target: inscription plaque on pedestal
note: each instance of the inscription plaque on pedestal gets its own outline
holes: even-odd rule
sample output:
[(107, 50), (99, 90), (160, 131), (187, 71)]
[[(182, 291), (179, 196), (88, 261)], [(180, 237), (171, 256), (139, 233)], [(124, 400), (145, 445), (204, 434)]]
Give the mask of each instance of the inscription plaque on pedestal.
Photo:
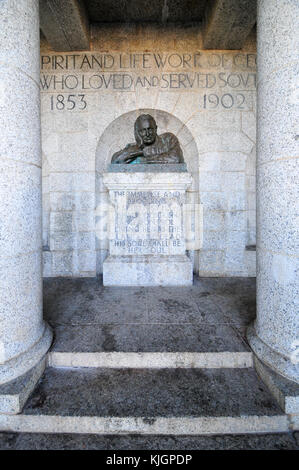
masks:
[(109, 255), (103, 265), (103, 285), (149, 286), (160, 285), (188, 285), (192, 283), (193, 275), (192, 263), (186, 253), (185, 234), (186, 191), (192, 181), (191, 175), (187, 172), (179, 142), (175, 135), (168, 133), (158, 136), (156, 122), (151, 115), (142, 115), (137, 118), (134, 128), (136, 143), (128, 145), (123, 149), (113, 155), (109, 171), (103, 175), (103, 181), (109, 192), (110, 200)]
[(104, 174), (104, 183), (109, 189), (111, 206), (109, 236), (109, 256), (105, 261), (103, 267), (103, 279), (104, 285), (142, 285), (146, 286), (161, 285), (188, 285), (192, 284), (193, 275), (192, 262), (186, 254), (185, 237), (185, 196), (186, 190), (191, 184), (191, 175), (185, 171), (177, 172), (160, 171), (155, 173), (152, 167), (150, 172), (113, 172)]

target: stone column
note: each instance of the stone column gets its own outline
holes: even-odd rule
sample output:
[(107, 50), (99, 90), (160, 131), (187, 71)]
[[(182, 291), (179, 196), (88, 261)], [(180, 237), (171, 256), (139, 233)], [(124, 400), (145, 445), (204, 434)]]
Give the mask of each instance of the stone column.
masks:
[(299, 347), (298, 329), (299, 325), (298, 258), (298, 201), (299, 197), (298, 186), (299, 173), (298, 162), (298, 77), (299, 68), (298, 53), (299, 5), (297, 0), (258, 0), (257, 30), (258, 40), (258, 119), (257, 130), (258, 134), (257, 161), (257, 319), (248, 332), (248, 339), (253, 350), (259, 359), (281, 375), (299, 383), (298, 351)]
[(38, 368), (51, 343), (51, 332), (42, 319), (42, 290), (41, 237), (42, 214), (41, 191), (41, 152), (40, 119), (39, 62), (39, 19), (38, 0), (1, 0), (0, 5), (0, 384), (5, 384), (33, 369)]

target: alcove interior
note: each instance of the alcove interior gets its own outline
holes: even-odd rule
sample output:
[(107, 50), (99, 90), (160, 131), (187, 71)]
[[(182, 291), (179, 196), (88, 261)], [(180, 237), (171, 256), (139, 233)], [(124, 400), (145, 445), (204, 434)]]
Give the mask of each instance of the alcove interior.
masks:
[[(192, 185), (187, 191), (187, 202), (192, 203), (199, 202), (199, 159), (197, 146), (194, 137), (186, 125), (178, 118), (174, 115), (165, 111), (157, 109), (144, 108), (134, 110), (123, 114), (118, 117), (109, 124), (100, 137), (96, 148), (95, 165), (95, 211), (97, 274), (102, 274), (102, 263), (108, 255), (108, 240), (103, 240), (99, 235), (100, 231), (103, 227), (103, 220), (108, 221), (108, 205), (109, 201), (107, 189), (103, 186), (103, 179), (102, 175), (106, 172), (111, 161), (112, 155), (117, 151), (123, 148), (129, 143), (135, 143), (134, 132), (134, 123), (138, 116), (142, 114), (149, 114), (153, 116), (156, 121), (158, 135), (168, 132), (175, 134), (179, 140), (187, 167), (187, 171), (192, 174)], [(196, 272), (197, 262), (196, 252), (191, 251), (188, 253), (193, 262), (194, 269)]]

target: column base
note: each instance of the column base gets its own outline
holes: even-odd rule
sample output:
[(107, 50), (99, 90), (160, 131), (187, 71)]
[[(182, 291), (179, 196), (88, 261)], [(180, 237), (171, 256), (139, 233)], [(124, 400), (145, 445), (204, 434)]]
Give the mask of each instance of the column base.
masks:
[(103, 262), (103, 282), (104, 286), (185, 286), (192, 285), (193, 281), (193, 269), (191, 260), (185, 255), (153, 256), (141, 255), (143, 256), (110, 256)]
[(282, 355), (275, 351), (271, 348), (259, 338), (256, 332), (254, 324), (251, 324), (247, 330), (247, 338), (250, 346), (253, 351), (259, 360), (263, 363), (270, 367), (271, 370), (281, 375), (287, 379), (299, 384), (299, 364), (293, 363), (290, 360), (290, 359)]
[(294, 419), (299, 419), (299, 386), (295, 382), (291, 381), (272, 371), (269, 367), (264, 364), (254, 355), (254, 364), (256, 371), (269, 390), (277, 401), (286, 414), (294, 415)]
[(36, 384), (42, 375), (45, 369), (46, 365), (46, 356), (44, 356), (42, 360), (30, 370), (23, 375), (14, 380), (0, 386), (0, 414), (17, 414), (21, 413), (22, 409), (26, 402), (29, 396), (34, 389)]
[(35, 367), (44, 357), (49, 349), (51, 345), (53, 335), (51, 330), (49, 326), (45, 323), (44, 331), (40, 339), (28, 350), (16, 357), (6, 362), (0, 366), (0, 386), (9, 382), (13, 381), (19, 377), (22, 376)]

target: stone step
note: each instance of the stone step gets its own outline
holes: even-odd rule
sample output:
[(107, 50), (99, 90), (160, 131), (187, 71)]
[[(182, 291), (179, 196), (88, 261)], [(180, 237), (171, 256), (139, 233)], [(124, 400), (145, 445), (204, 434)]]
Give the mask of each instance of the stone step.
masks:
[(48, 358), (48, 364), (52, 367), (80, 367), (153, 368), (190, 367), (204, 368), (235, 367), (251, 367), (253, 363), (252, 354), (249, 348), (237, 331), (228, 325), (215, 325), (171, 324), (145, 324), (139, 325), (134, 324), (130, 325), (72, 325), (68, 326), (60, 325), (55, 327), (55, 340)]
[(254, 281), (250, 280), (202, 279), (194, 278), (194, 286), (177, 288), (165, 287), (140, 288), (103, 287), (98, 279), (50, 279), (45, 281), (44, 298), (44, 314), (54, 331), (55, 341), (49, 356), (49, 365), (57, 367), (155, 367), (209, 367), (250, 367), (252, 363), (252, 355), (245, 339), (245, 328), (254, 315)]
[(109, 450), (124, 451), (133, 450), (137, 451), (152, 450), (184, 451), (205, 450), (298, 450), (299, 446), (299, 433), (248, 434), (234, 435), (225, 435), (187, 436), (173, 435), (169, 436), (153, 435), (123, 435), (72, 434), (54, 433), (50, 434), (36, 433), (6, 433), (0, 433), (0, 450)]
[(142, 288), (106, 287), (102, 286), (98, 280), (90, 279), (59, 279), (59, 281), (51, 279), (45, 282), (44, 295), (44, 318), (53, 328), (67, 326), (82, 327), (88, 326), (93, 327), (115, 325), (125, 325), (129, 328), (134, 325), (151, 325), (157, 328), (168, 325), (220, 326), (225, 325), (238, 330), (243, 334), (243, 329), (255, 318), (255, 298), (254, 283), (247, 280), (237, 283), (226, 283), (221, 279), (216, 283), (211, 279), (199, 282), (189, 287), (163, 287)]
[(156, 369), (161, 368), (245, 368), (253, 366), (253, 358), (251, 352), (222, 352), (198, 353), (182, 352), (178, 353), (160, 352), (145, 353), (123, 352), (101, 352), (97, 353), (63, 352), (50, 352), (48, 356), (48, 364), (50, 367), (95, 368), (152, 368)]
[(27, 403), (21, 415), (0, 415), (0, 431), (22, 432), (112, 434), (138, 434), (197, 435), (288, 432), (288, 420), (260, 380), (252, 368), (244, 369), (107, 369), (100, 368), (80, 369), (65, 369), (47, 368), (43, 377)]

